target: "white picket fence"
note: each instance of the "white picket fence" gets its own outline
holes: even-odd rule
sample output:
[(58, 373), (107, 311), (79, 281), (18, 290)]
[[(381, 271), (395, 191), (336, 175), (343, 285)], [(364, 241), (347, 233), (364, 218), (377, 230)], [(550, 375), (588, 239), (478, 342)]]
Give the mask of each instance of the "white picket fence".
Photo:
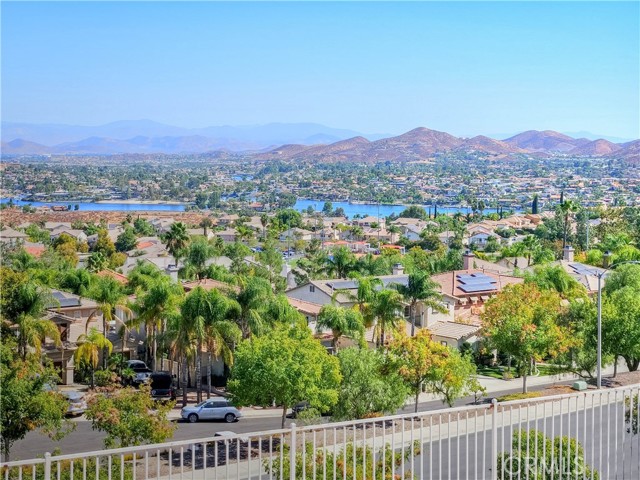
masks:
[[(66, 455), (46, 454), (43, 458), (0, 464), (5, 480), (136, 480), (161, 479), (165, 480), (266, 479), (402, 479), (406, 478), (464, 480), (489, 479), (493, 480), (594, 479), (640, 479), (640, 384), (627, 387), (500, 403), (496, 403), (345, 422), (303, 426), (292, 425), (286, 429), (173, 442), (161, 444)], [(556, 446), (532, 439), (534, 429), (550, 438), (569, 437), (581, 445), (565, 440), (563, 449), (558, 439)]]

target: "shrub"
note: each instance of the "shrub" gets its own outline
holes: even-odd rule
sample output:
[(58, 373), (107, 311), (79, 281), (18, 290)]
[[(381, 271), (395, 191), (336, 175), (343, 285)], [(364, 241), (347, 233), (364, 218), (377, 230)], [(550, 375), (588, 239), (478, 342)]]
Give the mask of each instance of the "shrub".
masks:
[(108, 370), (100, 370), (95, 372), (95, 385), (99, 387), (106, 387), (114, 384), (118, 382), (118, 377), (116, 373)]
[(534, 398), (542, 396), (542, 392), (529, 392), (527, 393), (518, 393), (506, 395), (497, 398), (498, 401), (501, 402), (511, 401), (525, 399)]

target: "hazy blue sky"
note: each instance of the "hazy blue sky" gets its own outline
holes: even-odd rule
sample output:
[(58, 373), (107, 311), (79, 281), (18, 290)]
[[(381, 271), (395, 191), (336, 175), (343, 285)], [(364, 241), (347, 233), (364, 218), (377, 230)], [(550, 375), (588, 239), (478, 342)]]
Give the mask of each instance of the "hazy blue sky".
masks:
[(640, 11), (639, 2), (467, 3), (14, 3), (2, 2), (2, 120), (42, 123), (99, 124), (117, 120), (146, 118), (185, 127), (293, 122), (315, 122), (367, 132), (399, 133), (421, 125), (457, 134), (508, 133), (527, 129), (586, 130), (601, 134), (635, 138), (639, 137), (640, 86)]

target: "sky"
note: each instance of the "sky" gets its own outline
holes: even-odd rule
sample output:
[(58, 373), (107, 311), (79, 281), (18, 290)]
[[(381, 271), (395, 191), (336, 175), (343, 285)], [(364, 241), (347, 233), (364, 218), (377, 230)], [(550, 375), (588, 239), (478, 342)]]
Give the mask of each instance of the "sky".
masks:
[(513, 133), (531, 129), (550, 129), (567, 132), (585, 131), (628, 138), (640, 138), (640, 2), (427, 2), (423, 3), (207, 2), (103, 2), (2, 2), (2, 121), (96, 125), (121, 120), (148, 119), (183, 127), (262, 124), (274, 122), (312, 122), (369, 133), (402, 133), (420, 125), (458, 135)]

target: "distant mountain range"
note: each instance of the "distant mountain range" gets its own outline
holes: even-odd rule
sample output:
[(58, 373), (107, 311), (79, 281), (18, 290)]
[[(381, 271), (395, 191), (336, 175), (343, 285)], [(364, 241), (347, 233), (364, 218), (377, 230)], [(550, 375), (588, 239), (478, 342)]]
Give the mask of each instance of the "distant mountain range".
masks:
[(500, 158), (518, 154), (547, 155), (568, 154), (582, 156), (612, 156), (638, 159), (639, 140), (617, 144), (605, 139), (577, 138), (550, 130), (542, 131), (530, 130), (501, 140), (481, 135), (469, 138), (458, 137), (447, 133), (421, 127), (397, 136), (378, 134), (361, 134), (353, 130), (337, 129), (313, 123), (287, 124), (282, 123), (254, 126), (228, 126), (187, 129), (145, 120), (116, 122), (100, 126), (38, 125), (2, 122), (2, 154), (32, 154), (196, 153), (219, 151), (240, 152), (262, 159), (295, 159), (310, 158), (326, 161), (412, 161), (425, 159), (437, 153), (457, 152), (462, 153), (478, 152)]
[(469, 138), (461, 138), (442, 132), (420, 127), (401, 135), (371, 142), (360, 136), (327, 145), (307, 147), (302, 145), (287, 145), (256, 155), (262, 159), (314, 159), (326, 161), (415, 161), (424, 159), (439, 153), (470, 153), (477, 152), (501, 158), (519, 154), (542, 156), (565, 154), (581, 156), (613, 156), (638, 160), (638, 152), (640, 148), (640, 140), (617, 144), (604, 139), (592, 140), (584, 138), (575, 138), (553, 131), (527, 131), (503, 140), (497, 140), (482, 135)]
[[(22, 123), (2, 122), (2, 131), (3, 153), (12, 153), (93, 153), (99, 154), (118, 153), (200, 153), (214, 150), (241, 151), (269, 149), (287, 143), (293, 143), (306, 145), (327, 144), (356, 136), (364, 136), (374, 141), (390, 134), (365, 134), (351, 130), (333, 128), (313, 123), (274, 123), (265, 125), (245, 126), (222, 126), (191, 129), (167, 125), (149, 120), (121, 121), (99, 126), (79, 126), (52, 124), (43, 124), (39, 125)], [(17, 140), (21, 140), (17, 145), (12, 143)]]

